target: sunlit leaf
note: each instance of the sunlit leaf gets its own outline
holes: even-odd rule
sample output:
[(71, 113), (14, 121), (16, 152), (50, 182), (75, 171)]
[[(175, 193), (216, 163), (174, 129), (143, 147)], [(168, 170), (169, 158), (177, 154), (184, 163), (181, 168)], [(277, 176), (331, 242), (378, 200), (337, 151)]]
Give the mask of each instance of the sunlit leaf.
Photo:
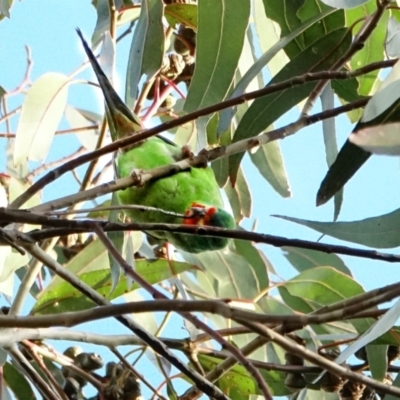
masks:
[[(31, 312), (34, 314), (46, 314), (66, 312), (72, 310), (78, 311), (94, 307), (94, 303), (67, 282), (63, 282), (53, 285), (51, 290), (46, 290), (39, 298)], [(191, 269), (193, 266), (189, 264), (175, 261), (159, 260), (150, 261), (148, 260), (136, 260), (136, 271), (146, 280), (152, 285), (170, 278), (180, 273)], [(117, 298), (126, 293), (128, 289), (125, 276), (121, 278), (113, 291), (110, 294), (111, 282), (111, 276), (109, 268), (106, 269), (93, 271), (79, 275), (79, 279), (90, 286), (107, 299), (110, 300)], [(140, 286), (134, 282), (129, 290), (137, 290)]]
[(396, 156), (400, 155), (400, 137), (399, 133), (400, 127), (400, 123), (391, 123), (393, 124), (388, 124), (369, 127), (359, 130), (351, 134), (349, 138), (349, 141), (367, 151), (375, 154)]
[(66, 105), (68, 92), (68, 87), (71, 82), (67, 76), (59, 73), (52, 72), (43, 75), (35, 82), (29, 90), (23, 103), (20, 117), (16, 133), (16, 137), (14, 151), (14, 164), (19, 165), (28, 160), (34, 161), (43, 160), (47, 155), (56, 130), (58, 126)]
[(370, 343), (374, 340), (381, 336), (392, 328), (398, 319), (400, 315), (400, 300), (398, 300), (395, 305), (390, 308), (373, 326), (354, 342), (343, 351), (340, 355), (335, 361), (340, 364), (346, 360), (358, 350), (363, 347)]
[[(374, 62), (381, 61), (384, 59), (384, 46), (386, 35), (386, 27), (389, 16), (389, 13), (384, 13), (381, 18), (379, 23), (369, 36), (365, 42), (362, 49), (354, 54), (350, 61), (351, 69), (356, 69), (363, 65), (367, 65)], [(346, 11), (346, 17), (348, 26), (351, 26), (361, 19), (363, 18), (367, 18), (376, 11), (377, 7), (376, 3), (374, 1), (370, 1), (361, 7), (355, 8)], [(359, 84), (358, 92), (362, 95), (370, 95), (379, 74), (379, 70), (374, 70), (357, 77)]]

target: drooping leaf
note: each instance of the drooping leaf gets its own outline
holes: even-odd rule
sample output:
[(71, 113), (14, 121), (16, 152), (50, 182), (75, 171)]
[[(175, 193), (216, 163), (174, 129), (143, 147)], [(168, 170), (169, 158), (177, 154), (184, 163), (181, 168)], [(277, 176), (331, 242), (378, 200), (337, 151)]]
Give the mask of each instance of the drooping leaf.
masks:
[[(250, 14), (250, 0), (203, 0), (199, 3), (198, 16), (198, 28), (196, 40), (196, 66), (184, 107), (185, 112), (190, 112), (219, 102), (225, 98), (232, 83), (242, 50)], [(198, 146), (202, 148), (205, 144), (205, 128), (210, 116), (206, 116), (196, 121), (198, 132)], [(212, 14), (208, 11), (212, 9)]]
[(14, 395), (17, 400), (28, 400), (30, 399), (35, 400), (36, 396), (33, 391), (28, 381), (24, 375), (11, 364), (12, 363), (6, 362), (3, 367), (3, 374), (4, 380), (8, 388), (12, 391)]
[(368, 330), (349, 346), (345, 349), (335, 361), (339, 364), (343, 362), (352, 355), (358, 350), (370, 343), (391, 329), (400, 316), (400, 300), (398, 300), (395, 305), (390, 308), (382, 317), (373, 324), (369, 330)]
[[(77, 311), (94, 307), (96, 305), (67, 282), (62, 282), (52, 286), (51, 290), (46, 289), (39, 297), (31, 313), (36, 315), (41, 314), (61, 313), (73, 310)], [(136, 271), (145, 279), (150, 283), (153, 284), (163, 281), (194, 267), (190, 264), (182, 262), (162, 260), (136, 260)], [(80, 279), (109, 300), (115, 299), (128, 291), (126, 277), (121, 278), (114, 290), (110, 294), (111, 280), (110, 269), (106, 269), (93, 271), (79, 275)], [(137, 283), (133, 283), (130, 290), (135, 290), (140, 287)]]
[[(332, 165), (337, 156), (338, 152), (336, 137), (335, 119), (333, 118), (322, 120), (324, 142), (326, 155), (326, 160), (329, 168)], [(323, 91), (321, 95), (321, 103), (323, 111), (329, 110), (334, 108), (334, 93), (332, 89), (330, 84), (328, 84)], [(339, 215), (343, 200), (343, 190), (342, 190), (335, 194), (334, 205), (334, 221), (336, 221)]]
[(241, 240), (234, 240), (236, 250), (239, 254), (247, 260), (253, 269), (257, 277), (261, 291), (269, 286), (268, 269), (269, 269), (268, 260), (263, 256), (262, 252), (249, 241)]
[(387, 355), (388, 345), (367, 345), (366, 348), (368, 360), (374, 360), (369, 364), (370, 368), (371, 374), (373, 378), (379, 381), (383, 381), (385, 377), (387, 370), (388, 364)]
[(237, 223), (238, 223), (245, 217), (249, 218), (251, 214), (252, 202), (251, 194), (245, 177), (242, 169), (240, 169), (238, 175), (238, 179), (234, 188), (228, 183), (225, 188), (225, 193), (226, 193), (233, 211), (233, 214)]
[[(238, 96), (244, 93), (250, 83), (260, 72), (275, 56), (275, 55), (296, 38), (306, 29), (323, 18), (330, 14), (334, 10), (329, 10), (321, 14), (319, 14), (302, 24), (296, 29), (285, 37), (283, 37), (258, 59), (254, 64), (247, 72), (236, 86), (229, 98), (231, 98)], [(220, 114), (220, 119), (218, 131), (220, 134), (227, 129), (237, 109), (235, 108), (223, 110)], [(290, 4), (289, 3), (288, 5), (290, 9)], [(290, 0), (290, 3), (294, 2)], [(290, 11), (288, 15), (291, 15)]]
[(283, 219), (303, 225), (329, 236), (350, 242), (376, 248), (391, 248), (400, 246), (400, 208), (390, 213), (379, 216), (357, 221), (347, 222), (319, 222), (306, 220), (283, 216), (275, 216)]
[(68, 92), (68, 87), (71, 82), (67, 76), (59, 73), (52, 72), (43, 75), (32, 85), (27, 94), (23, 103), (20, 117), (16, 133), (14, 152), (14, 164), (17, 166), (23, 163), (28, 159), (34, 161), (42, 160), (46, 157), (53, 139), (54, 135), (62, 116), (66, 105)]
[[(278, 93), (274, 93), (255, 100), (241, 121), (234, 135), (233, 142), (256, 136), (264, 130), (277, 119), (309, 95), (316, 83), (310, 82), (303, 85), (289, 88)], [(270, 84), (272, 84), (309, 72), (314, 72), (327, 69), (348, 49), (351, 39), (350, 32), (344, 28), (331, 32), (323, 37), (309, 47), (297, 57), (284, 67), (282, 71), (274, 77)], [(244, 154), (240, 153), (229, 157), (230, 180), (235, 183), (238, 169)]]
[(161, 67), (164, 54), (164, 30), (162, 21), (163, 15), (163, 2), (158, 0), (143, 0), (139, 19), (132, 40), (129, 57), (127, 70), (126, 85), (125, 100), (128, 106), (132, 108), (135, 102), (139, 83), (143, 75), (146, 75), (148, 79), (152, 78), (158, 71)]
[(291, 196), (291, 191), (290, 186), (286, 172), (285, 166), (281, 151), (278, 142), (275, 141), (260, 147), (254, 152), (250, 151), (250, 159), (257, 168), (260, 173), (282, 197), (287, 198)]
[[(369, 127), (400, 121), (400, 63), (396, 63), (391, 72), (382, 84), (379, 89), (368, 103), (364, 111), (361, 121), (354, 127), (353, 132), (359, 131)], [(335, 161), (329, 169), (319, 188), (316, 201), (318, 205), (325, 204), (337, 191), (341, 189), (358, 170), (368, 159), (371, 153), (365, 151), (348, 140), (344, 144)]]
[(211, 293), (215, 291), (217, 298), (246, 299), (250, 300), (258, 296), (260, 289), (260, 284), (258, 280), (257, 275), (248, 261), (229, 246), (228, 248), (223, 251), (206, 252), (197, 254), (191, 254), (183, 253), (185, 260), (190, 263), (202, 267), (205, 272), (196, 273), (197, 279), (200, 280), (200, 277), (205, 275), (207, 287), (208, 288), (210, 284), (213, 289)]

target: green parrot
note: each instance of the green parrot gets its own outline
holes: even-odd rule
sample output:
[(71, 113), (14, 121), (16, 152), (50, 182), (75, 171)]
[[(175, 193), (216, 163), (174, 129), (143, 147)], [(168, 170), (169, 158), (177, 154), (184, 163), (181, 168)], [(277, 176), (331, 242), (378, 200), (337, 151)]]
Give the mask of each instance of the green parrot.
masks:
[[(124, 205), (140, 205), (160, 209), (185, 216), (185, 218), (166, 214), (159, 211), (143, 211), (130, 209), (124, 210), (125, 214), (135, 222), (201, 225), (231, 229), (235, 228), (235, 222), (231, 214), (224, 210), (223, 200), (213, 172), (211, 168), (192, 168), (188, 170), (149, 182), (140, 187), (131, 187), (117, 192), (118, 201)], [(148, 139), (119, 154), (116, 158), (116, 174), (120, 177), (128, 177), (134, 169), (147, 170), (171, 164), (182, 159), (185, 153), (183, 149), (161, 136), (156, 136)], [(79, 29), (77, 31), (93, 69), (97, 77), (105, 99), (107, 116), (112, 139), (115, 140), (143, 129), (139, 118), (135, 116), (118, 95), (104, 73)], [(223, 249), (227, 246), (229, 239), (222, 238), (164, 232), (152, 231), (150, 235), (173, 244), (177, 248), (189, 253), (196, 253)]]

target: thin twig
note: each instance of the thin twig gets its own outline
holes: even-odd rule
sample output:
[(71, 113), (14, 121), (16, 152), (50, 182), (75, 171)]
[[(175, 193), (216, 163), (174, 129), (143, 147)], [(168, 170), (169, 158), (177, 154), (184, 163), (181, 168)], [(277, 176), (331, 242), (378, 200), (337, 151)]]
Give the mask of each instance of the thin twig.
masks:
[[(141, 326), (136, 323), (130, 318), (126, 316), (119, 316), (116, 319), (127, 327), (150, 346), (153, 350), (161, 355), (196, 384), (198, 388), (206, 394), (220, 400), (229, 400), (227, 396), (217, 387), (205, 379), (195, 371), (191, 370), (188, 366), (174, 355), (158, 338), (144, 330)], [(25, 243), (23, 246), (31, 255), (43, 263), (55, 273), (97, 304), (102, 306), (112, 304), (101, 295), (89, 286), (80, 280), (52, 258), (38, 246), (31, 243)]]
[[(311, 74), (310, 73), (275, 84), (253, 92), (246, 93), (242, 95), (196, 111), (164, 123), (157, 126), (124, 138), (91, 153), (80, 157), (73, 162), (67, 163), (61, 167), (45, 176), (23, 194), (13, 201), (12, 207), (17, 208), (21, 206), (25, 201), (48, 184), (58, 178), (63, 174), (76, 167), (103, 155), (115, 151), (120, 148), (124, 147), (148, 138), (172, 128), (177, 127), (205, 115), (212, 114), (223, 109), (235, 106), (244, 102), (286, 89), (298, 85), (313, 81), (317, 81), (323, 79), (347, 79), (349, 75), (347, 71), (322, 71), (322, 72)], [(241, 142), (243, 147), (239, 150), (244, 152), (248, 148)], [(365, 65), (360, 74), (366, 73), (367, 69)], [(351, 74), (354, 78), (359, 70), (355, 70)], [(378, 69), (376, 65), (372, 65), (371, 70)], [(385, 65), (392, 66), (391, 62)], [(360, 107), (366, 104), (360, 103)]]
[[(244, 356), (239, 350), (196, 317), (189, 313), (178, 312), (181, 316), (191, 322), (197, 328), (202, 330), (208, 334), (228, 351), (229, 351), (235, 359), (245, 367), (257, 383), (261, 392), (266, 399), (272, 400), (272, 396), (263, 378), (260, 373)], [(112, 256), (118, 263), (127, 275), (134, 279), (138, 284), (156, 299), (163, 299), (170, 301), (166, 296), (156, 289), (138, 274), (136, 272), (123, 258), (110, 240), (101, 228), (100, 226), (95, 226), (94, 231)]]

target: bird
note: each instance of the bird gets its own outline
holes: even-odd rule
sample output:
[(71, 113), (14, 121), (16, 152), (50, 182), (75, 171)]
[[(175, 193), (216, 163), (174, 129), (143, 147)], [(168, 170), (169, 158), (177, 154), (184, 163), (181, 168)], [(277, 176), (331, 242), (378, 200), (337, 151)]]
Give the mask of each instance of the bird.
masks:
[[(170, 176), (163, 177), (149, 181), (140, 186), (133, 186), (117, 192), (118, 201), (122, 205), (139, 205), (149, 208), (144, 211), (137, 209), (125, 209), (124, 212), (133, 222), (177, 224), (196, 226), (206, 226), (230, 229), (234, 229), (236, 225), (234, 219), (230, 213), (224, 209), (224, 202), (212, 169), (208, 166), (199, 168), (193, 167)], [(130, 176), (133, 170), (147, 170), (168, 165), (187, 157), (187, 149), (181, 148), (169, 140), (161, 136), (154, 136), (140, 142), (125, 150), (120, 151), (115, 158), (116, 175), (121, 178)], [(128, 135), (133, 135), (143, 128), (139, 117), (132, 112), (119, 96), (102, 69), (80, 30), (76, 29), (97, 78), (105, 100), (106, 112), (112, 141), (114, 141)], [(170, 243), (182, 251), (195, 254), (200, 252), (221, 250), (228, 246), (229, 238), (187, 234), (163, 231), (153, 231), (149, 234), (157, 239)], [(161, 209), (168, 213), (160, 212)]]

